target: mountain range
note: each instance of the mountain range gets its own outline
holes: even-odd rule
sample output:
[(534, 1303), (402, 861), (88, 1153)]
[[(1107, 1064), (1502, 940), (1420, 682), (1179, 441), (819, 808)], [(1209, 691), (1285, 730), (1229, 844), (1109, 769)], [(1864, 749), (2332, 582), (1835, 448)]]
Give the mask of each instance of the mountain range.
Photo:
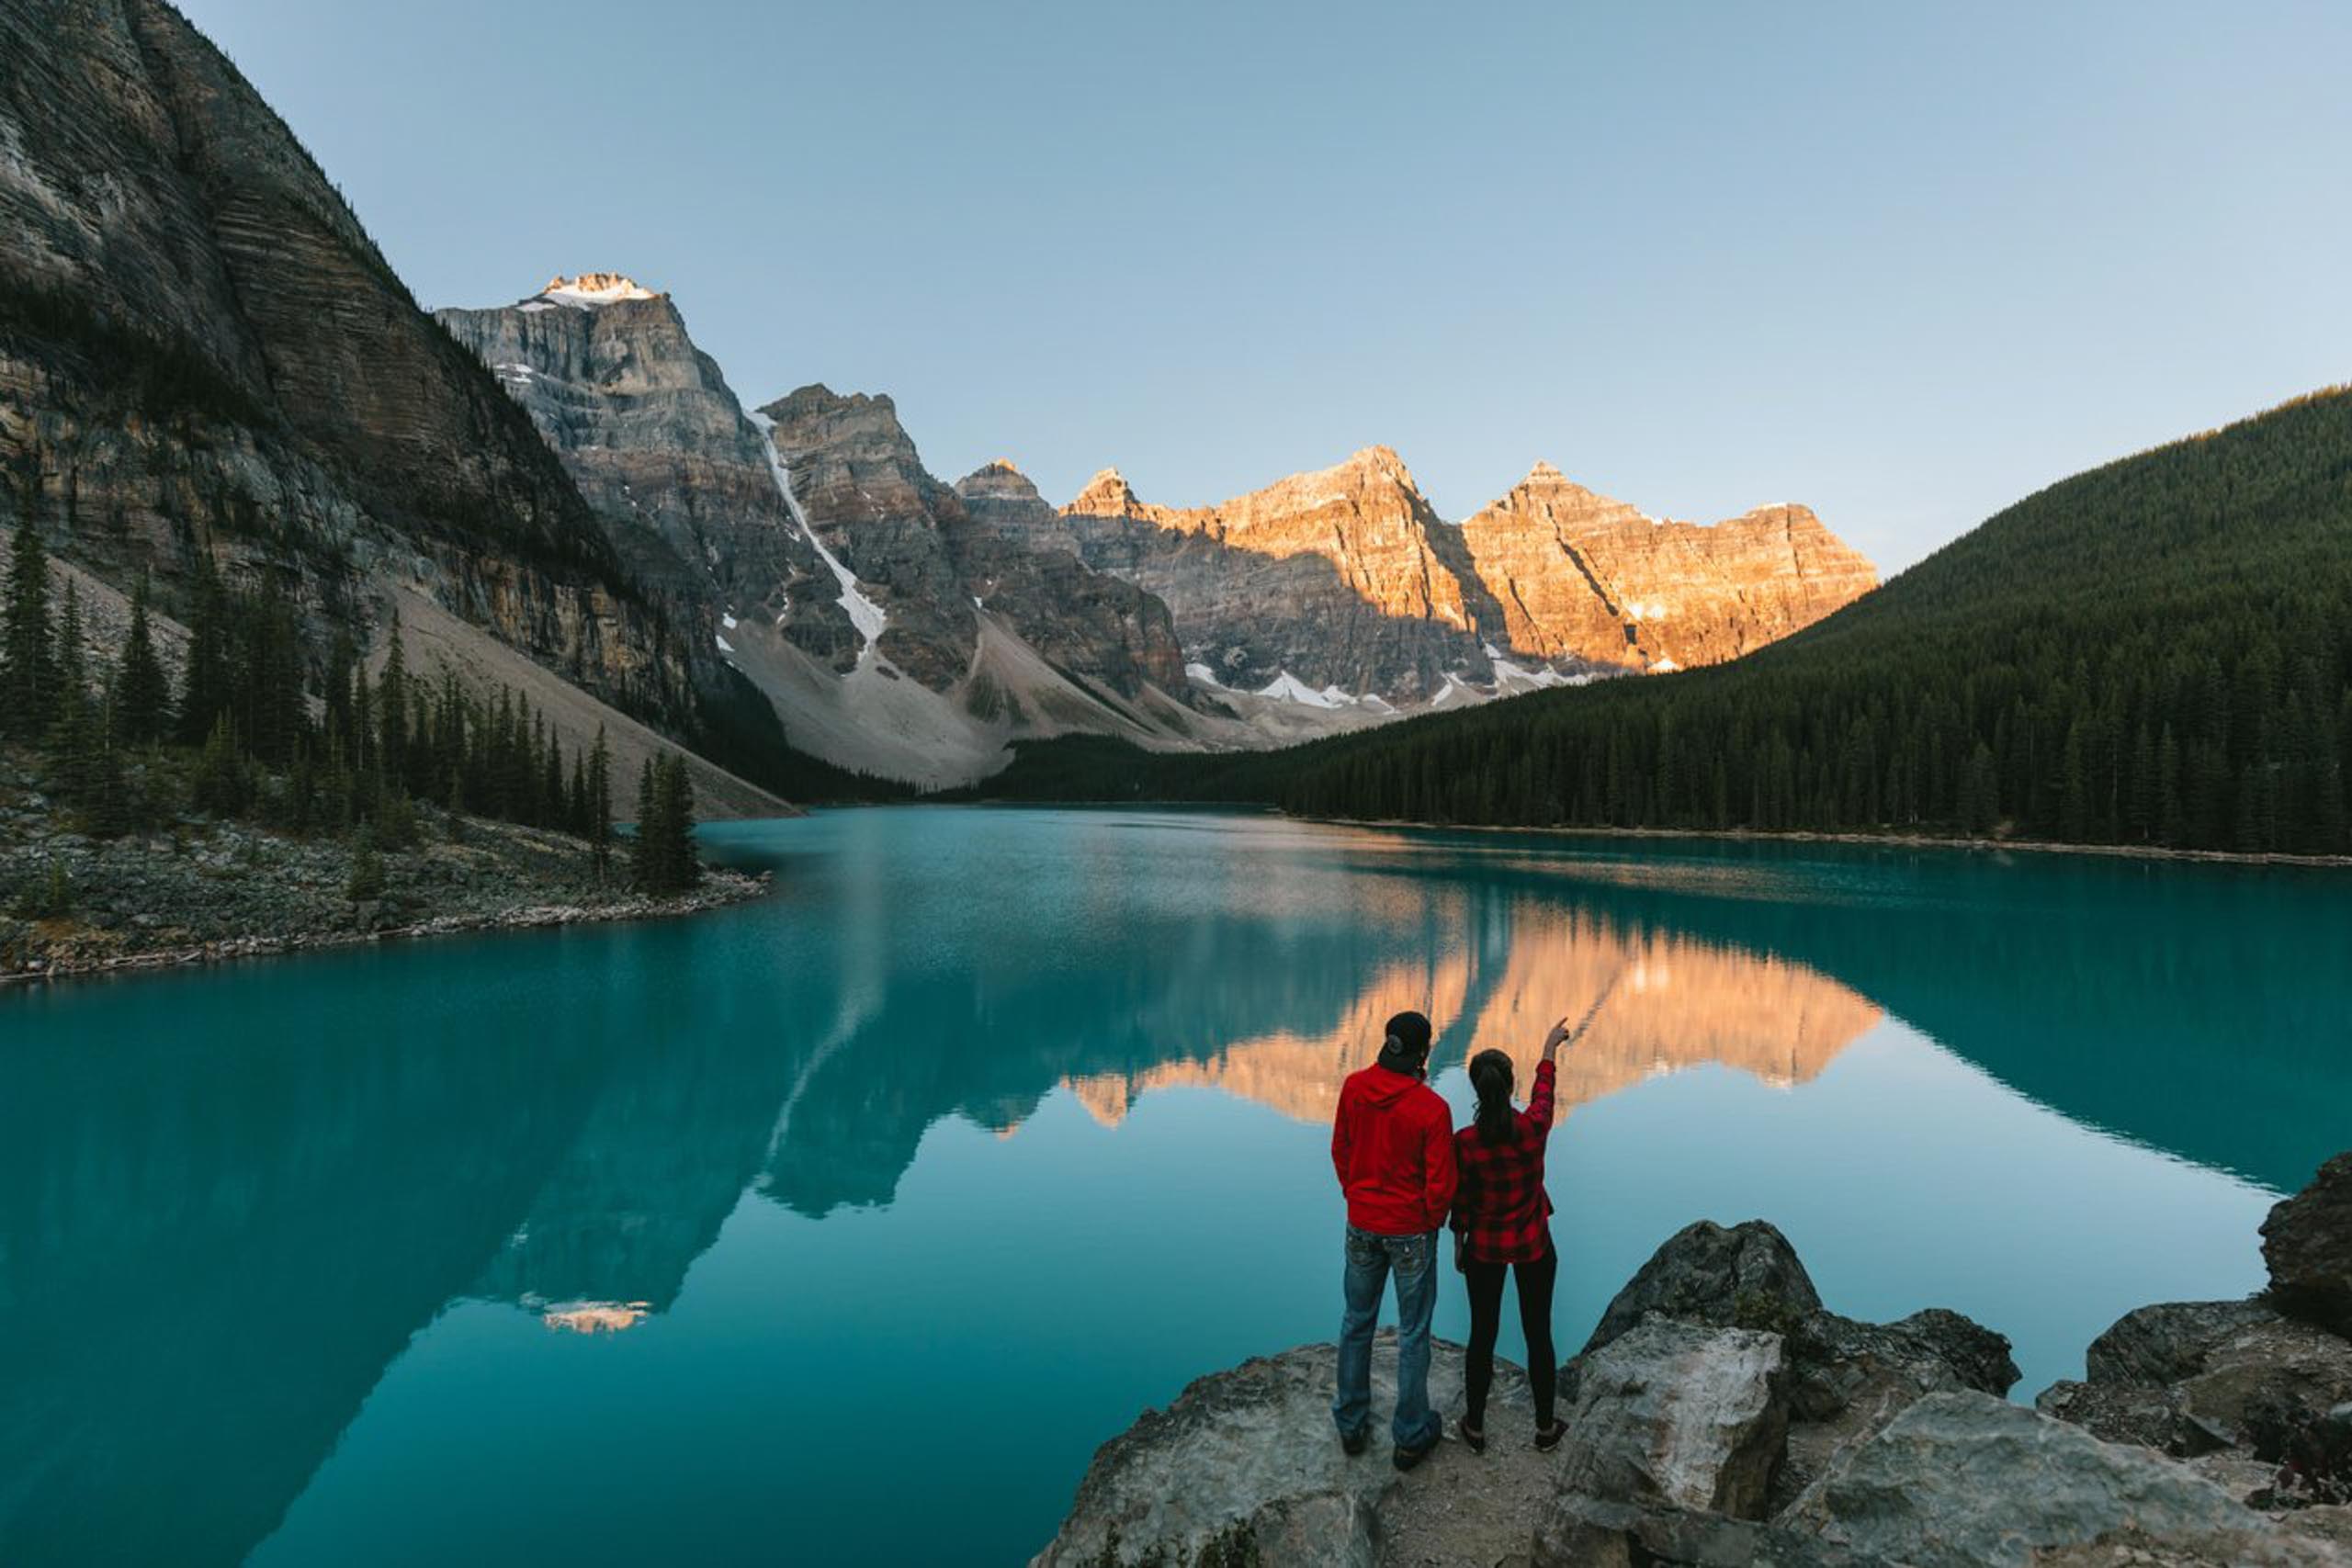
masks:
[(1707, 669), (1461, 713), (1440, 713), (1370, 734), (1337, 737), (1265, 756), (1180, 766), (1095, 739), (1032, 746), (985, 786), (997, 798), (1189, 799), (1262, 804), (1320, 817), (1579, 829), (1843, 833), (2047, 841), (2258, 856), (2352, 856), (2352, 387), (2334, 389), (2065, 479), (2009, 507), (1871, 594), (1753, 654)]
[(1871, 568), (1801, 506), (1767, 507), (1708, 527), (1659, 520), (1573, 485), (1547, 464), (1466, 521), (1441, 520), (1396, 452), (1383, 446), (1212, 506), (1148, 504), (1111, 468), (1057, 507), (1007, 461), (946, 484), (927, 470), (890, 398), (807, 386), (753, 407), (739, 397), (668, 296), (617, 273), (574, 274), (497, 309), (421, 310), (323, 172), (229, 62), (163, 0), (0, 0), (17, 51), (0, 96), (0, 451), (8, 513), (31, 519), (112, 625), (133, 581), (149, 580), (167, 651), (207, 558), (238, 589), (291, 604), (314, 671), (341, 631), (383, 660), (398, 624), (411, 667), (521, 688), (572, 751), (602, 727), (619, 738), (622, 773), (665, 742), (699, 753), (698, 791), (715, 811), (774, 810), (781, 795), (857, 793), (857, 775), (919, 787), (970, 784), (1003, 765), (1015, 743), (1083, 733), (1167, 753), (1263, 750), (1526, 691), (1731, 659), (1807, 625), (1875, 586)]
[(1057, 509), (1007, 459), (946, 485), (926, 469), (890, 399), (808, 386), (753, 410), (740, 403), (669, 298), (619, 274), (566, 276), (508, 307), (436, 312), (530, 414), (631, 561), (684, 605), (718, 604), (720, 652), (770, 697), (793, 744), (843, 767), (927, 784), (967, 783), (1001, 764), (1009, 742), (1071, 733), (1112, 735), (1157, 750), (1253, 750), (1374, 724), (1419, 708), (1734, 657), (1815, 620), (1876, 585), (1871, 567), (1801, 506), (1765, 508), (1712, 527), (1659, 521), (1570, 484), (1548, 465), (1460, 526), (1437, 517), (1396, 452), (1381, 446), (1216, 506), (1179, 509), (1145, 504), (1113, 468)]

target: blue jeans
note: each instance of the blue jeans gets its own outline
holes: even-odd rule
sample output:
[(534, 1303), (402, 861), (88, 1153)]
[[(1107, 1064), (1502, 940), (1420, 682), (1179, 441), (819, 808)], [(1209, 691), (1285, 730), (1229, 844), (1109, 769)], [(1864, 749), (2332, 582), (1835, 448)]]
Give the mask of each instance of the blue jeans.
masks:
[(1398, 1382), (1392, 1433), (1396, 1447), (1416, 1450), (1436, 1441), (1442, 1433), (1442, 1419), (1430, 1406), (1428, 1393), (1431, 1320), (1437, 1292), (1437, 1233), (1385, 1236), (1350, 1225), (1346, 1231), (1344, 1286), (1345, 1308), (1338, 1351), (1337, 1391), (1331, 1412), (1343, 1437), (1363, 1431), (1370, 1420), (1371, 1352), (1384, 1287), (1393, 1269), (1398, 1310)]

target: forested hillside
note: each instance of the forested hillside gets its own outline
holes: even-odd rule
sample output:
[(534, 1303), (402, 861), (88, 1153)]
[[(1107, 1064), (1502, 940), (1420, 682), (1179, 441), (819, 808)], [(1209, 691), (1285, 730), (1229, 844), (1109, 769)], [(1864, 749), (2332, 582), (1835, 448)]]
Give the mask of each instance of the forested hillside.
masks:
[(1004, 798), (1151, 797), (1257, 801), (1311, 815), (1521, 825), (1961, 833), (2260, 852), (2332, 853), (2348, 851), (2345, 776), (2352, 765), (2352, 390), (2338, 388), (2064, 481), (2018, 502), (1866, 598), (1800, 635), (1724, 667), (1547, 693), (1215, 766), (1093, 747), (1032, 747), (987, 793)]

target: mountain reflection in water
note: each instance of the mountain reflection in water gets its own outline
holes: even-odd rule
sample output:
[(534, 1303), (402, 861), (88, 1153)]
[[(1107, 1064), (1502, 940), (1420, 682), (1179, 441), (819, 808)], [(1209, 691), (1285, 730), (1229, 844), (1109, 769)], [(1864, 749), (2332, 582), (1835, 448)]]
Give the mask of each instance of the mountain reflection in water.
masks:
[(1487, 911), (1489, 922), (1475, 941), (1442, 957), (1385, 967), (1346, 1007), (1335, 1028), (1309, 1036), (1284, 1030), (1238, 1041), (1204, 1060), (1176, 1060), (1135, 1074), (1073, 1078), (1068, 1086), (1100, 1122), (1114, 1125), (1146, 1091), (1175, 1086), (1214, 1087), (1305, 1121), (1329, 1121), (1345, 1077), (1364, 1065), (1389, 1016), (1408, 1009), (1426, 1012), (1439, 1033), (1432, 1059), (1442, 1066), (1491, 1047), (1513, 1058), (1522, 1096), (1540, 1055), (1541, 1040), (1556, 1019), (1577, 1020), (1598, 1001), (1593, 1021), (1560, 1062), (1555, 1115), (1662, 1074), (1710, 1063), (1735, 1067), (1777, 1088), (1810, 1080), (1883, 1014), (1851, 990), (1797, 963), (1682, 937), (1670, 931), (1622, 929), (1606, 918), (1531, 898)]
[[(637, 1356), (693, 1295), (688, 1273), (775, 1216), (804, 1249), (873, 1224), (955, 1118), (1009, 1132), (1065, 1091), (1106, 1122), (1158, 1091), (1194, 1086), (1317, 1122), (1393, 1010), (1424, 1008), (1440, 1026), (1439, 1073), (1492, 1044), (1529, 1069), (1545, 1025), (1618, 987), (1563, 1072), (1563, 1110), (1578, 1124), (1634, 1085), (1711, 1064), (1823, 1102), (1865, 1036), (1945, 1054), (2002, 1091), (2179, 1162), (2283, 1190), (2351, 1139), (2352, 899), (2324, 874), (1793, 846), (1624, 844), (1351, 831), (1216, 815), (895, 810), (715, 829), (715, 853), (780, 871), (771, 900), (696, 920), (406, 946), (0, 997), (0, 1562), (238, 1562), (280, 1531), (391, 1366), (468, 1311), (526, 1313), (543, 1356)], [(1069, 1475), (978, 1466), (972, 1483), (1031, 1512), (994, 1523), (1009, 1545), (1043, 1537), (1083, 1457), (1145, 1394), (1076, 1380), (1027, 1440), (1070, 1461)], [(1151, 1273), (1157, 1213), (1106, 1213), (1001, 1269), (1079, 1268), (1070, 1289)], [(682, 1433), (725, 1422), (742, 1397), (723, 1369), (790, 1341), (791, 1315), (713, 1330), (710, 1404), (673, 1414)], [(866, 1380), (938, 1337), (935, 1320), (902, 1330), (881, 1299), (851, 1303)], [(1329, 1195), (1313, 1138), (1249, 1176), (1259, 1192)], [(758, 1517), (750, 1490), (721, 1490), (704, 1540), (665, 1544), (718, 1552)], [(379, 1418), (378, 1441), (421, 1422), (404, 1463), (443, 1443), (458, 1416), (433, 1407)], [(960, 1312), (983, 1345), (1026, 1333), (985, 1283)], [(1194, 1160), (1264, 1139), (1203, 1114)], [(847, 1496), (865, 1480), (819, 1465), (795, 1482)], [(1243, 1232), (1261, 1249), (1321, 1214), (1303, 1213)], [(1119, 1134), (1057, 1157), (1114, 1162), (1136, 1133)], [(1328, 1273), (1301, 1245), (1257, 1266)], [(1294, 1323), (1219, 1326), (1246, 1348)], [(1710, 1089), (1691, 1115), (1737, 1114)], [(793, 1275), (814, 1303), (834, 1276)], [(471, 1374), (495, 1400), (503, 1362)]]

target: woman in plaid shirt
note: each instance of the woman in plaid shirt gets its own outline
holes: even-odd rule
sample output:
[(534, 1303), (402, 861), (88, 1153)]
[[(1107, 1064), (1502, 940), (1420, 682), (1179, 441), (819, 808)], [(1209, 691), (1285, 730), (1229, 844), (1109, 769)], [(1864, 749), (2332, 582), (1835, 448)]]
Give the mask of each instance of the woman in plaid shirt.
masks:
[(1468, 1066), (1479, 1104), (1474, 1122), (1454, 1134), (1458, 1184), (1450, 1219), (1457, 1237), (1457, 1262), (1467, 1280), (1472, 1325), (1465, 1367), (1467, 1411), (1460, 1426), (1464, 1441), (1476, 1452), (1485, 1450), (1484, 1417), (1491, 1382), (1506, 1270), (1514, 1275), (1535, 1405), (1537, 1448), (1549, 1450), (1560, 1441), (1566, 1427), (1555, 1416), (1556, 1369), (1551, 1330), (1551, 1313), (1557, 1262), (1547, 1224), (1552, 1206), (1544, 1188), (1544, 1155), (1553, 1122), (1557, 1053), (1572, 1035), (1564, 1018), (1548, 1032), (1526, 1110), (1512, 1110), (1513, 1067), (1509, 1057), (1498, 1049), (1480, 1052)]

